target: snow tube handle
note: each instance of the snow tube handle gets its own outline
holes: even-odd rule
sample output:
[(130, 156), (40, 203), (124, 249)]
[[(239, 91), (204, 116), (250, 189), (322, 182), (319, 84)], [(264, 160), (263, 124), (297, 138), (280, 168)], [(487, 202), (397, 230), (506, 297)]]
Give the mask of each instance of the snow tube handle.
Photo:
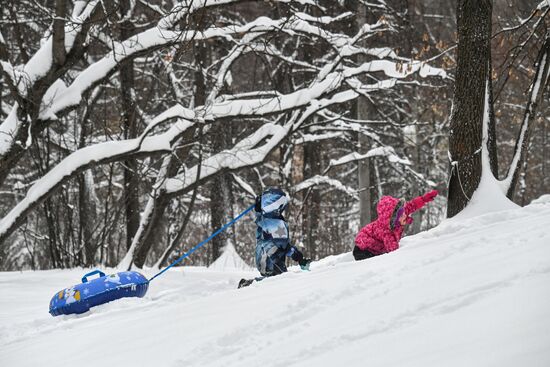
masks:
[(97, 274), (101, 275), (99, 276), (101, 277), (105, 276), (105, 273), (97, 269), (93, 271), (86, 274), (82, 277), (82, 283), (87, 283), (88, 281), (87, 277)]

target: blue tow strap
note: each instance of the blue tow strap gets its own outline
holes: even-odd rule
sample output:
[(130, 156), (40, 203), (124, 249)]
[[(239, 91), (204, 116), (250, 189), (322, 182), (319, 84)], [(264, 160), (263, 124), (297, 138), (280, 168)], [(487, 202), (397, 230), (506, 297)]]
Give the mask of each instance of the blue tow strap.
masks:
[(179, 263), (198, 249), (204, 245), (212, 239), (232, 225), (253, 209), (256, 205), (252, 205), (229, 222), (220, 228), (212, 234), (206, 239), (201, 242), (183, 255), (175, 261), (161, 271), (156, 274), (147, 281), (151, 282), (154, 279), (162, 274), (172, 267)]

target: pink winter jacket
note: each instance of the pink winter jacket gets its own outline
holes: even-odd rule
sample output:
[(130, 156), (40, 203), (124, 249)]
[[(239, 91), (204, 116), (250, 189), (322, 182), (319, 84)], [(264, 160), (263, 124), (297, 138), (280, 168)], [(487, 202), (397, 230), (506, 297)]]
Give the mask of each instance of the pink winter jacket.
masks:
[[(363, 227), (357, 235), (355, 239), (356, 246), (363, 250), (367, 250), (374, 255), (378, 255), (393, 251), (399, 248), (399, 243), (404, 229), (398, 222), (392, 231), (390, 227), (390, 222), (393, 211), (399, 200), (390, 196), (383, 196), (377, 206), (378, 218), (374, 221)], [(413, 221), (410, 215), (424, 206), (426, 203), (421, 195), (406, 203), (404, 209), (407, 216), (407, 225)]]

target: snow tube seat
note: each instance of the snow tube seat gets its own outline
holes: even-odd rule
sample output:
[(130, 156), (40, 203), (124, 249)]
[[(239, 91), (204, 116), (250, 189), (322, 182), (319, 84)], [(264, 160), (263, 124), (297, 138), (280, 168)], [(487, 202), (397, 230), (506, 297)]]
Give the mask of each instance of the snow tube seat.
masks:
[[(148, 280), (140, 273), (133, 271), (120, 272), (115, 274), (107, 275), (99, 270), (95, 270), (85, 275), (82, 279), (82, 283), (73, 286), (62, 290), (56, 293), (50, 301), (49, 312), (52, 316), (56, 316), (64, 314), (80, 314), (86, 312), (92, 307), (125, 297), (142, 297), (146, 294), (148, 287)], [(99, 278), (88, 281), (88, 277), (99, 273)]]

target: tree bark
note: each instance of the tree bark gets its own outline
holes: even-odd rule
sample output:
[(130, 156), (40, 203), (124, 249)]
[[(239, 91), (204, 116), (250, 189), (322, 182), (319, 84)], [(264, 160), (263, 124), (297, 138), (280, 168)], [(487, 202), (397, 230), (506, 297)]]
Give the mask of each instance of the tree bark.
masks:
[(481, 158), (482, 128), (486, 84), (489, 77), (489, 70), (492, 2), (488, 0), (459, 0), (457, 10), (458, 44), (456, 77), (450, 125), (449, 148), (449, 153), (451, 161), (451, 175), (448, 193), (447, 217), (452, 217), (465, 208), (474, 192), (477, 188), (480, 180), (482, 168)]
[(66, 60), (65, 37), (65, 26), (66, 4), (66, 0), (56, 0), (55, 8), (56, 14), (53, 24), (53, 36), (52, 51), (53, 59), (54, 63), (60, 66), (64, 64)]
[(86, 172), (78, 176), (79, 192), (79, 243), (83, 249), (84, 266), (93, 266), (95, 263), (95, 255), (98, 244), (92, 243), (92, 237), (93, 237), (96, 214), (96, 209), (95, 204), (90, 194), (94, 187), (90, 187), (87, 177), (90, 173)]
[[(126, 219), (126, 250), (130, 248), (134, 236), (139, 228), (140, 218), (139, 195), (139, 183), (138, 164), (136, 159), (129, 159), (124, 162), (124, 200)], [(135, 138), (138, 134), (135, 102), (133, 92), (135, 84), (133, 60), (129, 59), (121, 64), (120, 73), (122, 112), (122, 124), (124, 131), (124, 139), (130, 139)], [(120, 39), (123, 41), (132, 36), (135, 28), (131, 21), (127, 20), (120, 23)], [(121, 18), (124, 18), (130, 9), (130, 0), (122, 0), (120, 4)]]
[[(305, 197), (303, 217), (303, 239), (308, 257), (315, 259), (317, 255), (319, 245), (322, 245), (320, 232), (322, 230), (320, 221), (322, 213), (321, 202), (321, 194), (319, 186), (313, 186)], [(304, 148), (304, 170), (303, 177), (306, 179), (322, 174), (322, 156), (321, 152), (322, 146), (317, 142), (305, 143)]]
[[(231, 174), (223, 172), (215, 177), (210, 186), (210, 203), (211, 225), (211, 231), (213, 232), (220, 228), (231, 219), (232, 215), (233, 201)], [(213, 262), (219, 257), (226, 242), (233, 234), (232, 228), (229, 228), (228, 230), (213, 238), (210, 248), (210, 261)], [(228, 134), (223, 134), (227, 136), (232, 136)]]

